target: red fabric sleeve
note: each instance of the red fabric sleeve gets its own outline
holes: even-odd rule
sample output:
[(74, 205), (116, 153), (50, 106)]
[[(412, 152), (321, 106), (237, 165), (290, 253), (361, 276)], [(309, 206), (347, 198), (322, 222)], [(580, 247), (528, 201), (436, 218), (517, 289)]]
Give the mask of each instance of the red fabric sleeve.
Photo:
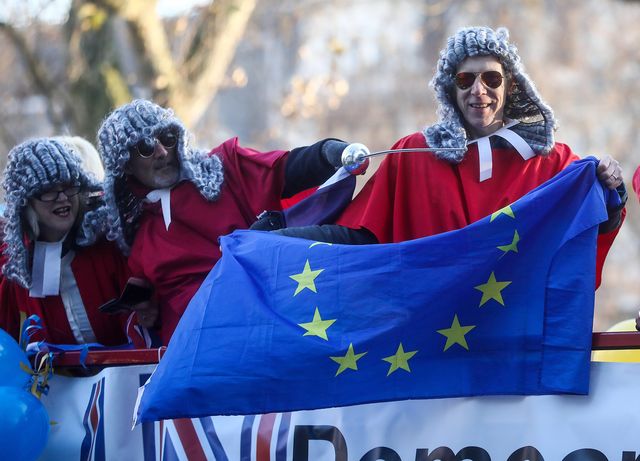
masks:
[(280, 202), (281, 202), (282, 209), (288, 208), (294, 205), (313, 194), (318, 188), (311, 188), (300, 192), (291, 197), (287, 198), (282, 198)]
[(266, 152), (260, 152), (253, 149), (240, 146), (236, 137), (224, 142), (219, 148), (214, 149), (212, 153), (222, 150), (221, 157), (224, 169), (225, 189), (235, 196), (238, 209), (243, 215), (246, 223), (238, 228), (245, 228), (251, 225), (262, 211), (283, 209), (280, 201), (284, 188), (286, 160), (288, 152), (279, 150)]
[(111, 242), (101, 241), (90, 247), (78, 249), (71, 265), (74, 276), (80, 292), (88, 319), (99, 342), (105, 345), (118, 345), (127, 343), (126, 329), (128, 314), (119, 314), (115, 315), (105, 314), (98, 310), (101, 305), (119, 296), (129, 277), (130, 273), (126, 260), (117, 247)]
[[(126, 343), (126, 315), (111, 316), (98, 311), (99, 306), (106, 302), (119, 296), (121, 290), (128, 277), (127, 265), (114, 244), (102, 241), (90, 247), (77, 249), (71, 266), (89, 321), (98, 341), (105, 345), (120, 345)], [(0, 284), (0, 320), (2, 328), (7, 330), (17, 341), (20, 331), (20, 312), (24, 313), (26, 317), (37, 315), (40, 319), (43, 328), (32, 336), (32, 341), (45, 341), (57, 344), (75, 344), (76, 342), (70, 327), (61, 296), (49, 296), (42, 298), (33, 298), (29, 296), (29, 291), (14, 282), (2, 277)]]
[[(13, 337), (18, 342), (20, 331), (20, 320), (18, 304), (15, 296), (15, 292), (13, 288), (14, 282), (7, 279), (0, 272), (0, 327)], [(0, 267), (4, 266), (6, 260), (4, 256), (0, 260)]]
[(626, 217), (626, 208), (622, 210), (620, 226), (619, 227), (607, 233), (598, 235), (597, 243), (596, 264), (596, 290), (601, 284), (603, 268), (606, 257)]
[(640, 167), (638, 167), (635, 171), (632, 180), (632, 185), (633, 189), (635, 192), (637, 197), (640, 199)]
[[(567, 145), (558, 143), (548, 155), (536, 157), (525, 161), (513, 150), (494, 149), (492, 178), (483, 182), (478, 179), (479, 168), (476, 148), (472, 145), (466, 158), (458, 164), (442, 161), (429, 154), (393, 154), (386, 157), (378, 170), (337, 222), (351, 228), (366, 228), (375, 234), (380, 243), (395, 242), (432, 235), (466, 226), (513, 202), (551, 178), (579, 158)], [(600, 285), (604, 261), (618, 230), (598, 236), (596, 268), (597, 287)], [(424, 138), (420, 132), (399, 140), (392, 148), (412, 148), (425, 146)]]
[[(380, 243), (385, 243), (393, 241), (392, 231), (397, 187), (397, 168), (395, 164), (397, 153), (385, 157), (376, 171), (336, 222), (338, 224), (355, 229), (365, 228), (374, 234)], [(397, 149), (406, 148), (405, 137), (394, 144), (390, 149)]]

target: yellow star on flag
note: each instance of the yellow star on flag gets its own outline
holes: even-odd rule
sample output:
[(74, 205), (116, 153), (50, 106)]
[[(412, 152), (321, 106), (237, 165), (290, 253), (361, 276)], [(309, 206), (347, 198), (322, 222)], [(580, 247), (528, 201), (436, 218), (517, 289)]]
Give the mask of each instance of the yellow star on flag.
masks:
[(368, 352), (364, 352), (359, 354), (354, 353), (353, 345), (354, 344), (350, 343), (348, 350), (344, 357), (330, 357), (330, 359), (334, 361), (340, 365), (337, 371), (335, 376), (337, 376), (347, 369), (357, 370), (357, 361)]
[(517, 253), (518, 249), (517, 245), (520, 239), (517, 229), (514, 233), (513, 239), (511, 243), (512, 244), (499, 246), (497, 248), (504, 252), (505, 254), (509, 252), (510, 251)]
[(513, 210), (512, 210), (510, 205), (507, 206), (495, 212), (491, 215), (490, 222), (493, 222), (499, 215), (504, 214), (510, 217), (515, 219), (515, 216)]
[(407, 352), (405, 352), (403, 348), (402, 343), (400, 343), (395, 355), (383, 358), (382, 360), (391, 363), (387, 376), (399, 369), (403, 369), (409, 372), (411, 372), (408, 362), (418, 351), (418, 350)]
[(502, 290), (512, 283), (511, 281), (498, 282), (495, 277), (494, 271), (491, 274), (487, 283), (473, 287), (483, 293), (479, 306), (480, 307), (492, 298), (504, 306), (504, 302), (501, 293)]
[(316, 306), (314, 316), (312, 322), (297, 324), (301, 327), (308, 331), (302, 336), (317, 336), (325, 340), (329, 340), (328, 339), (326, 331), (337, 319), (327, 320), (322, 320), (321, 316), (317, 307)]
[(475, 325), (465, 326), (461, 326), (458, 319), (457, 314), (455, 314), (451, 327), (444, 329), (438, 330), (436, 331), (447, 338), (447, 340), (443, 352), (450, 348), (454, 344), (459, 344), (467, 350), (469, 350), (466, 340), (465, 335), (470, 331), (476, 327)]
[(299, 283), (293, 296), (295, 296), (299, 293), (306, 288), (316, 293), (317, 293), (314, 280), (324, 269), (315, 270), (311, 270), (310, 265), (308, 259), (307, 259), (304, 267), (303, 272), (288, 276), (292, 279)]

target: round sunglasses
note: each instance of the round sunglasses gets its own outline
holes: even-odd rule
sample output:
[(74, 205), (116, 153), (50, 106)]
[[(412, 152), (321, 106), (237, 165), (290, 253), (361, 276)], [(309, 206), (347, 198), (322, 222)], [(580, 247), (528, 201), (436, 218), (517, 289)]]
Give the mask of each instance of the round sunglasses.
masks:
[(455, 75), (455, 83), (458, 88), (462, 90), (470, 88), (475, 82), (477, 77), (479, 76), (482, 83), (491, 89), (495, 89), (501, 86), (504, 78), (502, 74), (498, 71), (486, 71), (484, 72), (460, 72)]
[(145, 137), (139, 140), (130, 150), (143, 158), (149, 158), (154, 154), (156, 143), (158, 142), (167, 149), (175, 147), (178, 141), (178, 137), (173, 131), (161, 132), (156, 136)]
[(63, 189), (59, 190), (52, 190), (46, 191), (34, 197), (37, 199), (44, 202), (50, 202), (57, 201), (62, 192), (68, 199), (78, 194), (81, 190), (81, 186), (68, 186)]

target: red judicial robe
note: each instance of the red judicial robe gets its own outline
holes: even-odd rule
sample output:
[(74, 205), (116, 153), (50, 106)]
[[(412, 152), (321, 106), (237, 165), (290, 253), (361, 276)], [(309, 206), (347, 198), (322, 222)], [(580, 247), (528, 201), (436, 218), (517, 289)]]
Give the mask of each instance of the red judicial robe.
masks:
[[(77, 248), (71, 266), (89, 321), (99, 343), (110, 346), (120, 345), (128, 343), (126, 332), (127, 315), (106, 315), (98, 310), (99, 306), (110, 300), (118, 297), (129, 276), (129, 272), (126, 261), (114, 243), (101, 241), (92, 246)], [(33, 298), (29, 296), (29, 290), (12, 281), (0, 276), (0, 326), (18, 340), (20, 332), (20, 312), (26, 313), (26, 318), (34, 314), (40, 317), (43, 328), (31, 337), (31, 341), (45, 341), (56, 344), (77, 344), (69, 324), (62, 300), (60, 296), (47, 296), (43, 298)], [(2, 265), (7, 260), (3, 256)]]
[[(154, 285), (160, 309), (160, 335), (163, 344), (167, 344), (189, 302), (209, 272), (221, 256), (218, 238), (237, 229), (247, 229), (255, 220), (257, 215), (265, 210), (281, 210), (280, 200), (284, 185), (285, 160), (287, 151), (277, 151), (262, 153), (239, 146), (236, 138), (232, 138), (211, 151), (210, 155), (217, 154), (223, 162), (224, 180), (219, 197), (214, 201), (207, 201), (190, 181), (182, 181), (171, 190), (171, 223), (167, 231), (164, 222), (160, 202), (146, 203), (129, 257), (129, 265), (134, 276), (144, 277)], [(143, 196), (151, 191), (138, 185), (135, 194)]]
[[(578, 158), (565, 144), (556, 144), (548, 156), (537, 156), (525, 161), (514, 148), (493, 148), (492, 178), (479, 182), (480, 167), (477, 144), (471, 144), (462, 162), (457, 164), (438, 159), (434, 154), (421, 152), (392, 154), (387, 156), (373, 176), (339, 219), (338, 223), (351, 228), (365, 228), (374, 233), (380, 243), (398, 242), (424, 237), (462, 228), (508, 205), (551, 178)], [(619, 229), (600, 235), (598, 241), (597, 287), (599, 286), (602, 266), (607, 253)], [(401, 139), (391, 148), (395, 149), (427, 148), (423, 133), (418, 132)]]

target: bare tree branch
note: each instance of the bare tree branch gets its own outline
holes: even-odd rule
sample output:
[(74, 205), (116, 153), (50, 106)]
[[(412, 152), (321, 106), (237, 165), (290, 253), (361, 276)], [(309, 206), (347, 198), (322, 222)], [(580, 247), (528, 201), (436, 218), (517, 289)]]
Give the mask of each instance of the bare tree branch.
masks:
[(108, 10), (91, 0), (74, 0), (71, 4), (65, 29), (67, 33), (67, 48), (66, 87), (73, 100), (66, 103), (72, 106), (77, 118), (73, 127), (74, 133), (93, 139), (101, 120), (114, 106), (129, 101), (131, 96), (119, 58), (118, 49), (129, 49), (129, 42), (121, 40), (117, 33), (125, 27), (117, 27), (123, 22)]
[(132, 38), (135, 42), (135, 46), (139, 49), (150, 72), (149, 78), (154, 97), (160, 104), (169, 104), (182, 98), (183, 85), (180, 74), (174, 62), (164, 26), (160, 18), (155, 12), (157, 4), (156, 0), (144, 2), (133, 2), (125, 0), (98, 0), (96, 3), (108, 9), (115, 15), (119, 16), (126, 21), (132, 33)]
[(46, 70), (42, 65), (36, 55), (29, 47), (27, 41), (21, 32), (11, 25), (5, 22), (0, 22), (0, 30), (3, 31), (13, 44), (21, 57), (32, 80), (39, 93), (43, 94), (46, 98), (47, 114), (55, 130), (61, 131), (64, 125), (64, 115), (72, 117), (72, 114), (65, 114), (61, 116), (56, 113), (54, 106), (54, 101), (62, 94), (56, 88), (52, 81), (48, 78)]
[(124, 0), (96, 0), (96, 3), (108, 9), (125, 20), (131, 29), (134, 40), (145, 58), (150, 70), (149, 80), (154, 91), (154, 99), (159, 103), (171, 106), (187, 125), (197, 121), (205, 111), (221, 86), (239, 43), (245, 31), (256, 5), (256, 0), (227, 0), (213, 3), (205, 12), (205, 16), (198, 26), (198, 31), (193, 36), (183, 63), (177, 64), (172, 54), (164, 25), (157, 14), (149, 13), (156, 10), (156, 0), (143, 3)]
[(231, 64), (238, 45), (245, 32), (256, 5), (256, 0), (236, 0), (227, 4), (225, 14), (217, 24), (215, 36), (216, 40), (213, 48), (203, 47), (202, 52), (206, 60), (206, 65), (190, 86), (189, 104), (183, 106), (181, 113), (187, 123), (193, 123), (201, 117), (218, 91)]

